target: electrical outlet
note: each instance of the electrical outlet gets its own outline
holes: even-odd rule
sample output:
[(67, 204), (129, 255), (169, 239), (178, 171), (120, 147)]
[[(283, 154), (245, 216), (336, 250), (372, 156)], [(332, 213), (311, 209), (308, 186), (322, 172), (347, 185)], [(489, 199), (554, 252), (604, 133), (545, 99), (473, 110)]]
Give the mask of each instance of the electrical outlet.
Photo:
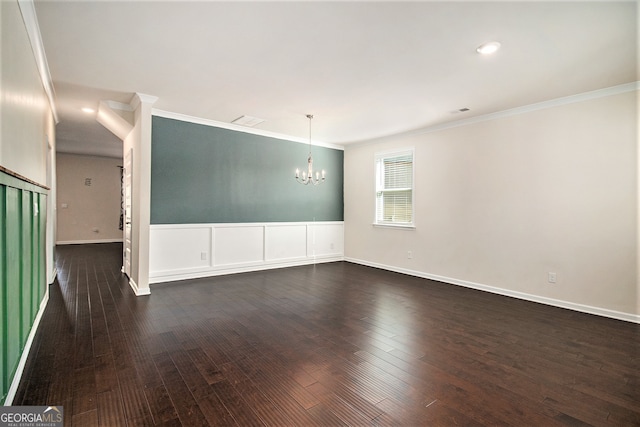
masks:
[(548, 282), (551, 283), (556, 283), (557, 281), (557, 277), (555, 272), (548, 272)]
[(412, 259), (413, 257), (412, 251), (408, 251), (407, 253), (407, 257), (408, 259)]
[(207, 253), (205, 252), (201, 252), (201, 260), (207, 260)]

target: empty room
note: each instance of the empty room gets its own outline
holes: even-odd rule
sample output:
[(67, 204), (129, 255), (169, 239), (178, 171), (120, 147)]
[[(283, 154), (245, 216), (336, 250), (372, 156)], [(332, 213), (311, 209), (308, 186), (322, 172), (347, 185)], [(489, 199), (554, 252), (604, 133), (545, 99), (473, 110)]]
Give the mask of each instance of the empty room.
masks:
[(123, 1), (9, 0), (0, 2), (0, 218), (1, 425), (38, 418), (64, 426), (459, 426), (640, 426), (640, 324), (639, 26), (640, 9), (636, 1), (503, 2), (403, 1)]

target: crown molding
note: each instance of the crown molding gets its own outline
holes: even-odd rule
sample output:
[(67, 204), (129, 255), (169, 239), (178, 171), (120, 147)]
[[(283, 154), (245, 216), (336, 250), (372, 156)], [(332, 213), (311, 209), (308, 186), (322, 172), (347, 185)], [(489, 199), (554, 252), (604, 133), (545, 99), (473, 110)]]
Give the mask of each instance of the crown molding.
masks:
[[(301, 143), (305, 144), (309, 144), (309, 140), (302, 138), (259, 129), (248, 128), (244, 126), (186, 115), (157, 109), (152, 109), (152, 115), (160, 117), (182, 121), (214, 127), (272, 138)], [(317, 146), (340, 150), (344, 151), (344, 146), (328, 143), (316, 141), (311, 142), (313, 146)]]
[(582, 93), (549, 100), (514, 108), (460, 120), (453, 121), (426, 127), (416, 130), (377, 138), (348, 145), (352, 147), (382, 142), (394, 138), (421, 135), (448, 129), (514, 116), (518, 115), (565, 105), (597, 99), (640, 90), (640, 81), (628, 83)]
[(132, 98), (130, 102), (130, 106), (132, 111), (138, 108), (139, 104), (148, 104), (152, 106), (158, 99), (158, 97), (141, 93), (136, 92)]
[(550, 108), (601, 98), (628, 92), (636, 91), (640, 89), (640, 82), (629, 83), (558, 98), (492, 113), (440, 125), (436, 125), (425, 129), (421, 132), (416, 133), (426, 133), (459, 126), (498, 119)]
[(33, 0), (18, 0), (18, 4), (23, 20), (31, 46), (45, 93), (48, 99), (50, 108), (56, 124), (60, 121), (59, 120), (55, 104), (55, 93), (42, 40)]

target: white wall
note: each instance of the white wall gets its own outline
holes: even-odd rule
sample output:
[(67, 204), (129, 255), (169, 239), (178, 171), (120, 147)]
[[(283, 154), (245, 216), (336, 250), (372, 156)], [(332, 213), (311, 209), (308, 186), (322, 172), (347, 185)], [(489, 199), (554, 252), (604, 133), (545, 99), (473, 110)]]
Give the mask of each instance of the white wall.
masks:
[[(636, 165), (637, 187), (637, 206), (636, 211), (637, 231), (636, 262), (636, 267), (637, 273), (636, 282), (637, 286), (636, 297), (636, 307), (639, 312), (640, 310), (640, 96), (636, 96)], [(636, 43), (636, 77), (637, 81), (640, 81), (640, 43)], [(636, 40), (640, 40), (640, 6), (636, 5), (636, 18), (637, 36)]]
[(47, 179), (47, 150), (46, 135), (51, 142), (55, 139), (51, 125), (53, 120), (47, 96), (44, 91), (42, 82), (22, 17), (17, 2), (9, 2), (1, 1), (1, 32), (0, 95), (0, 165), (45, 186)]
[(57, 244), (113, 242), (122, 241), (122, 232), (119, 228), (121, 200), (121, 178), (119, 166), (122, 166), (122, 159), (58, 153), (57, 158), (57, 181), (58, 185), (57, 202)]
[[(427, 133), (399, 136), (356, 146), (347, 146), (345, 153), (345, 258), (350, 260), (501, 293), (635, 321), (639, 320), (637, 276), (637, 163), (636, 94), (636, 90), (534, 110)], [(415, 146), (415, 176), (416, 230), (403, 230), (373, 227), (374, 209), (374, 153), (378, 151)], [(548, 271), (557, 273), (557, 284), (548, 283)], [(406, 251), (412, 251), (413, 259), (408, 259)]]

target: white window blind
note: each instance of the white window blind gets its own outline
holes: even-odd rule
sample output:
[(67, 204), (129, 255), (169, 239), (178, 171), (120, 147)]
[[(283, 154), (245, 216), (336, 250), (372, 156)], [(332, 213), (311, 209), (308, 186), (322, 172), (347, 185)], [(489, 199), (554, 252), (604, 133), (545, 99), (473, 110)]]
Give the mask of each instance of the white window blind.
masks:
[(375, 224), (390, 225), (413, 226), (413, 149), (400, 151), (376, 154), (376, 215)]

